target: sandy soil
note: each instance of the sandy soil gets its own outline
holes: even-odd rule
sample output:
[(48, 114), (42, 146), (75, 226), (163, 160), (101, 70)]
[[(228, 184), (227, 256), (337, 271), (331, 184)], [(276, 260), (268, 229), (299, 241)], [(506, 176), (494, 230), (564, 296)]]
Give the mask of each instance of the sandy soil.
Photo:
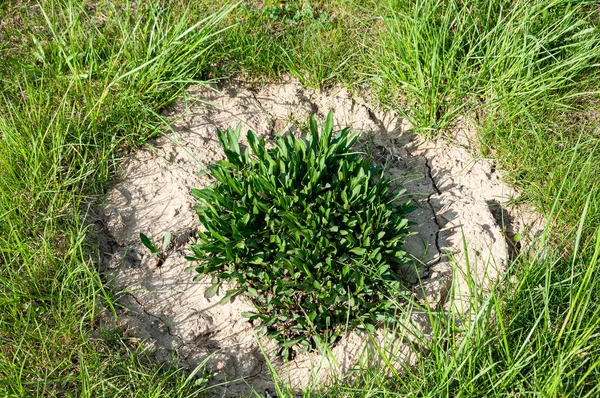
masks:
[[(492, 161), (473, 156), (470, 138), (476, 136), (465, 121), (448, 139), (427, 142), (410, 133), (410, 124), (397, 115), (369, 105), (365, 98), (353, 97), (343, 88), (320, 92), (306, 90), (291, 80), (254, 91), (234, 83), (218, 90), (202, 87), (191, 88), (183, 100), (170, 110), (170, 116), (181, 115), (168, 132), (126, 161), (121, 178), (108, 192), (98, 219), (109, 248), (105, 249), (103, 267), (109, 287), (121, 293), (118, 324), (125, 334), (151, 351), (159, 362), (171, 361), (190, 370), (204, 362), (213, 382), (233, 381), (213, 391), (219, 395), (235, 396), (255, 390), (261, 393), (273, 391), (273, 382), (252, 325), (239, 314), (252, 310), (252, 305), (241, 296), (224, 306), (218, 303), (224, 292), (210, 299), (204, 298), (203, 292), (209, 285), (206, 280), (193, 281), (194, 271), (186, 270), (191, 264), (184, 258), (200, 225), (192, 209), (194, 202), (189, 190), (207, 183), (207, 177), (199, 178), (196, 174), (211, 163), (224, 157), (216, 136), (216, 128), (234, 127), (238, 124), (268, 138), (294, 132), (306, 122), (309, 114), (322, 118), (332, 109), (338, 127), (350, 126), (365, 132), (365, 140), (373, 142), (373, 157), (376, 162), (389, 164), (389, 178), (403, 177), (403, 184), (418, 209), (408, 216), (417, 223), (414, 229), (418, 234), (408, 239), (404, 249), (425, 265), (412, 274), (413, 291), (420, 303), (447, 310), (467, 311), (468, 277), (474, 280), (479, 291), (484, 293), (505, 269), (509, 257), (516, 250), (509, 241), (516, 232), (534, 237), (537, 225), (526, 210), (503, 207), (507, 201), (518, 197), (518, 193), (504, 184)], [(364, 334), (350, 332), (329, 353), (299, 355), (287, 363), (273, 356), (276, 347), (271, 340), (261, 339), (262, 348), (282, 377), (294, 387), (301, 388), (345, 374), (361, 360), (375, 367), (382, 362), (372, 342), (368, 344)], [(398, 361), (410, 364), (419, 356), (418, 339), (427, 335), (427, 321), (418, 310), (407, 310), (401, 331), (380, 330), (373, 339), (397, 354)], [(175, 237), (162, 265), (139, 242), (140, 231), (159, 240), (167, 231)]]

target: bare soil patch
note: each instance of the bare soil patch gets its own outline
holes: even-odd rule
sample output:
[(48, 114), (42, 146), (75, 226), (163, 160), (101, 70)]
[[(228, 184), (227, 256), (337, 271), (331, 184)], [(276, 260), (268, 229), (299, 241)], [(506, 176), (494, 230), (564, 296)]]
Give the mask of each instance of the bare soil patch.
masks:
[[(180, 366), (192, 369), (205, 361), (214, 382), (231, 381), (228, 385), (214, 389), (220, 395), (235, 396), (255, 390), (261, 392), (273, 390), (273, 382), (252, 326), (240, 313), (253, 310), (251, 304), (240, 296), (224, 306), (218, 303), (224, 292), (208, 300), (203, 293), (210, 284), (208, 280), (194, 281), (195, 271), (185, 271), (191, 264), (184, 257), (200, 226), (192, 208), (194, 203), (189, 190), (208, 183), (207, 177), (199, 178), (198, 173), (212, 163), (224, 157), (216, 136), (216, 128), (234, 127), (238, 124), (268, 138), (281, 134), (296, 133), (311, 113), (322, 119), (332, 108), (338, 127), (350, 126), (365, 132), (365, 142), (370, 143), (374, 160), (381, 164), (387, 163), (389, 178), (400, 178), (417, 210), (409, 215), (418, 234), (409, 238), (404, 248), (423, 265), (418, 272), (407, 270), (414, 294), (421, 303), (447, 310), (465, 311), (469, 290), (466, 283), (467, 273), (476, 280), (479, 289), (484, 292), (504, 271), (510, 256), (517, 248), (509, 241), (516, 232), (533, 237), (537, 225), (526, 210), (504, 206), (519, 193), (504, 184), (492, 161), (475, 157), (470, 139), (475, 136), (466, 122), (447, 139), (426, 141), (410, 132), (411, 126), (398, 115), (370, 105), (365, 98), (353, 97), (343, 87), (321, 92), (304, 89), (292, 80), (254, 90), (235, 83), (219, 88), (196, 87), (189, 90), (183, 100), (170, 110), (170, 115), (182, 115), (167, 133), (125, 161), (121, 178), (108, 192), (97, 221), (103, 226), (104, 240), (112, 243), (104, 254), (103, 269), (110, 287), (121, 294), (118, 324), (127, 336), (137, 340), (161, 362), (174, 361)], [(380, 364), (373, 341), (381, 343), (397, 360), (412, 363), (419, 354), (413, 336), (427, 334), (427, 319), (417, 309), (405, 313), (405, 329), (394, 331), (380, 330), (370, 342), (364, 333), (348, 332), (327, 356), (316, 352), (298, 356), (287, 362), (273, 356), (276, 347), (271, 340), (261, 339), (261, 344), (281, 377), (295, 387), (302, 388), (345, 374), (360, 361), (367, 361), (371, 367)], [(169, 231), (174, 238), (165, 261), (160, 263), (143, 247), (139, 239), (139, 232), (159, 238)]]

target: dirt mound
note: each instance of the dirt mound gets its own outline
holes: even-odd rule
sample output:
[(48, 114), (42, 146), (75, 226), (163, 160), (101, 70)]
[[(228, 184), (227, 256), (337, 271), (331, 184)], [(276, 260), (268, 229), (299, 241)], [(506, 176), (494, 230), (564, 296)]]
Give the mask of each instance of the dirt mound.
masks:
[[(410, 125), (398, 115), (371, 107), (364, 98), (354, 98), (343, 87), (324, 92), (306, 91), (294, 80), (254, 90), (233, 84), (222, 89), (192, 88), (171, 113), (183, 115), (165, 135), (137, 153), (125, 163), (123, 177), (109, 192), (102, 208), (105, 232), (115, 244), (106, 257), (104, 269), (112, 289), (123, 293), (120, 300), (125, 310), (120, 311), (118, 323), (129, 337), (137, 339), (161, 361), (175, 360), (181, 366), (192, 368), (204, 362), (216, 381), (235, 381), (218, 390), (219, 394), (234, 395), (250, 391), (250, 386), (261, 392), (272, 389), (273, 382), (252, 326), (240, 313), (252, 310), (252, 304), (239, 297), (224, 306), (219, 304), (220, 296), (204, 299), (204, 290), (210, 285), (207, 280), (193, 282), (194, 271), (185, 271), (191, 265), (184, 257), (200, 225), (192, 209), (194, 202), (189, 191), (208, 182), (197, 174), (211, 163), (224, 158), (216, 136), (216, 128), (234, 127), (238, 124), (270, 138), (278, 134), (294, 133), (313, 114), (322, 119), (332, 108), (338, 127), (349, 126), (371, 134), (374, 161), (387, 164), (390, 178), (404, 177), (404, 185), (418, 209), (409, 215), (419, 235), (411, 236), (406, 244), (407, 252), (426, 265), (412, 275), (415, 294), (432, 306), (447, 307), (449, 291), (454, 291), (456, 306), (464, 305), (469, 292), (465, 280), (468, 271), (483, 291), (503, 272), (509, 255), (506, 233), (526, 232), (528, 226), (515, 211), (502, 209), (499, 205), (517, 196), (517, 192), (502, 183), (491, 161), (474, 158), (469, 151), (469, 130), (459, 130), (453, 137), (454, 144), (441, 140), (427, 142), (410, 133)], [(262, 349), (270, 356), (279, 375), (296, 387), (305, 387), (345, 373), (360, 360), (376, 363), (373, 344), (366, 344), (365, 334), (349, 333), (326, 355), (315, 353), (300, 355), (287, 363), (272, 356), (276, 348), (272, 341), (261, 339)], [(401, 331), (379, 331), (375, 337), (387, 350), (394, 350), (399, 361), (413, 362), (416, 354), (409, 335), (421, 333), (428, 327), (417, 311), (406, 313), (406, 328)], [(174, 238), (165, 261), (158, 263), (140, 243), (139, 232), (158, 238), (170, 231)], [(464, 250), (463, 235), (469, 252)]]

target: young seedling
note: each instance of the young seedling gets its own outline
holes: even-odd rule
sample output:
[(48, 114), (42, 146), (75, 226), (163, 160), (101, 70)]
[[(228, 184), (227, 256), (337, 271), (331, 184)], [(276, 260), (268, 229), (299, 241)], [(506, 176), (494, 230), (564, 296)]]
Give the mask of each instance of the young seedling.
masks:
[(158, 260), (156, 266), (158, 267), (162, 266), (165, 261), (167, 257), (167, 249), (169, 248), (171, 241), (171, 232), (166, 232), (162, 240), (162, 244), (160, 248), (148, 237), (144, 234), (140, 232), (140, 239), (143, 245), (151, 251), (151, 257), (157, 257)]

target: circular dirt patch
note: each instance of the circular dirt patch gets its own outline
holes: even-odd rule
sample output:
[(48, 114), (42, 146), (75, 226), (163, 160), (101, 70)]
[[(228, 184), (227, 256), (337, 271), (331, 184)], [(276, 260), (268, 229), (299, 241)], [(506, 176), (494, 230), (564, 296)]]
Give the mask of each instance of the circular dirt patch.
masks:
[[(233, 85), (218, 90), (205, 87), (189, 89), (184, 100), (171, 109), (171, 115), (182, 115), (167, 133), (125, 161), (122, 179), (111, 188), (102, 206), (100, 223), (106, 238), (113, 243), (104, 257), (103, 268), (110, 287), (121, 294), (118, 324), (127, 336), (136, 339), (160, 361), (172, 361), (189, 369), (203, 363), (215, 382), (232, 381), (216, 392), (232, 396), (250, 392), (252, 387), (261, 393), (272, 389), (273, 383), (265, 358), (270, 358), (279, 376), (294, 387), (303, 388), (345, 374), (359, 361), (368, 361), (369, 366), (377, 366), (382, 361), (377, 349), (383, 349), (398, 362), (411, 363), (418, 354), (414, 337), (427, 333), (427, 316), (415, 309), (405, 311), (402, 330), (379, 330), (371, 340), (363, 333), (349, 332), (327, 352), (303, 354), (288, 362), (273, 356), (277, 348), (273, 341), (256, 338), (252, 324), (240, 314), (254, 308), (241, 296), (224, 305), (218, 304), (225, 291), (210, 299), (204, 298), (204, 290), (211, 285), (208, 280), (194, 281), (195, 271), (185, 271), (191, 264), (184, 258), (200, 226), (192, 208), (194, 202), (189, 189), (202, 187), (209, 180), (197, 176), (199, 172), (224, 156), (215, 131), (242, 124), (243, 128), (271, 138), (278, 134), (294, 133), (313, 114), (322, 120), (331, 108), (338, 128), (349, 126), (365, 132), (375, 162), (388, 165), (387, 172), (390, 178), (398, 178), (418, 209), (409, 215), (418, 234), (408, 238), (405, 248), (422, 266), (419, 271), (409, 270), (414, 295), (420, 303), (439, 309), (465, 311), (470, 293), (466, 280), (472, 280), (480, 291), (485, 291), (504, 270), (513, 246), (506, 239), (515, 233), (526, 233), (531, 225), (516, 209), (505, 210), (501, 205), (518, 196), (517, 192), (502, 183), (492, 161), (472, 157), (469, 137), (475, 137), (468, 128), (457, 129), (448, 140), (425, 141), (410, 133), (410, 125), (396, 114), (379, 110), (362, 98), (353, 98), (346, 89), (338, 88), (325, 92), (306, 91), (294, 80), (253, 90)], [(168, 232), (174, 237), (164, 259), (158, 260), (140, 243), (139, 232), (158, 239)]]

